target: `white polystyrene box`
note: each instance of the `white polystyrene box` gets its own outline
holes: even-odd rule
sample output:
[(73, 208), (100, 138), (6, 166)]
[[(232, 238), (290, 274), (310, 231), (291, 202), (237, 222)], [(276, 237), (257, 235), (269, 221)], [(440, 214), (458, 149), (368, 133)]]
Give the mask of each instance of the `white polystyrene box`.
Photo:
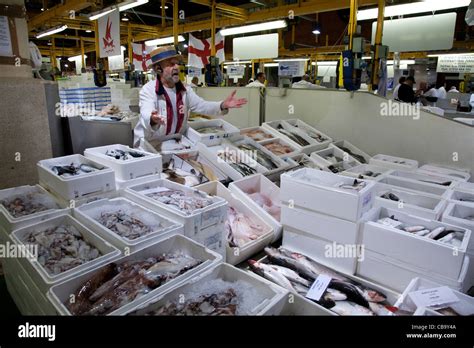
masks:
[(378, 154), (369, 159), (369, 164), (381, 166), (393, 169), (410, 170), (414, 170), (418, 168), (418, 161), (415, 160), (398, 157), (380, 154)]
[(249, 218), (254, 223), (260, 225), (263, 229), (263, 233), (256, 239), (251, 241), (240, 247), (230, 247), (228, 242), (226, 242), (226, 262), (233, 265), (241, 263), (262, 250), (271, 243), (274, 235), (272, 227), (268, 224), (250, 207), (242, 201), (234, 196), (230, 190), (220, 183), (216, 182), (211, 182), (197, 186), (198, 189), (208, 193), (210, 195), (216, 195), (226, 200), (231, 208), (232, 207)]
[(219, 154), (224, 154), (226, 150), (237, 157), (237, 160), (241, 163), (243, 163), (253, 170), (255, 172), (252, 174), (261, 173), (267, 173), (269, 170), (262, 166), (256, 161), (252, 158), (251, 158), (228, 142), (224, 142), (219, 145), (208, 147), (202, 143), (198, 143), (197, 146), (200, 155), (204, 156), (207, 160), (213, 163), (232, 180), (238, 180), (244, 177), (244, 174), (235, 169), (235, 168), (224, 159), (219, 158)]
[[(453, 225), (462, 227), (469, 230), (474, 231), (474, 204), (458, 203), (449, 203), (447, 207), (444, 212), (441, 220), (446, 223)], [(474, 237), (470, 241), (467, 248), (474, 252)], [(472, 220), (468, 219), (469, 216)]]
[(474, 183), (472, 182), (465, 182), (459, 181), (455, 187), (455, 189), (467, 192), (474, 193)]
[(252, 209), (268, 224), (273, 228), (274, 234), (272, 242), (274, 242), (281, 237), (282, 227), (281, 222), (276, 219), (255, 202), (249, 195), (249, 194), (257, 192), (262, 193), (271, 200), (274, 205), (280, 206), (281, 202), (280, 195), (280, 188), (267, 178), (260, 174), (256, 174), (233, 182), (229, 184), (229, 189), (235, 196), (246, 204)]
[[(399, 299), (394, 306), (402, 310), (412, 311), (416, 312), (421, 308), (418, 308), (409, 295), (411, 292), (415, 292), (421, 290), (426, 290), (438, 288), (444, 285), (429, 280), (422, 277), (418, 277), (411, 280)], [(454, 304), (454, 309), (463, 311), (462, 315), (474, 315), (474, 298), (458, 291), (452, 289), (453, 294), (458, 298), (459, 302)], [(451, 304), (450, 307), (453, 307)]]
[[(305, 134), (310, 138), (316, 142), (317, 146), (313, 145), (311, 149), (315, 149), (313, 151), (320, 149), (326, 148), (334, 140), (324, 133), (306, 123), (299, 119), (291, 119), (282, 121), (282, 122), (286, 123), (297, 129), (301, 132)], [(308, 153), (306, 147), (304, 153)]]
[[(65, 200), (82, 198), (84, 196), (103, 193), (115, 190), (115, 176), (113, 170), (81, 155), (72, 155), (39, 161), (37, 165), (39, 180), (40, 184), (56, 194)], [(89, 165), (93, 167), (99, 169), (89, 173), (85, 173), (65, 178), (54, 173), (51, 168), (54, 166), (66, 166), (72, 163)]]
[[(121, 197), (108, 200), (101, 200), (86, 204), (73, 210), (74, 215), (79, 221), (116, 247), (122, 252), (130, 252), (142, 248), (147, 245), (151, 244), (171, 234), (183, 234), (184, 230), (182, 224), (144, 207), (126, 198)], [(103, 213), (119, 212), (119, 210), (123, 211), (152, 228), (151, 232), (134, 239), (130, 239), (122, 236), (102, 225), (98, 220)]]
[[(127, 261), (134, 261), (145, 260), (150, 257), (162, 256), (163, 254), (177, 252), (183, 252), (191, 257), (204, 262), (193, 268), (144, 295), (126, 304), (109, 314), (110, 315), (120, 315), (127, 312), (151, 298), (167, 291), (171, 290), (197, 275), (214, 266), (222, 262), (221, 256), (186, 237), (181, 235), (172, 235), (158, 242), (136, 251), (127, 256), (114, 260), (114, 263), (120, 264)], [(63, 282), (54, 286), (48, 291), (47, 296), (54, 306), (57, 311), (60, 315), (72, 315), (64, 304), (70, 300), (71, 294), (75, 294), (82, 285), (103, 269), (104, 266), (93, 269), (86, 273)]]
[(24, 239), (29, 233), (41, 231), (61, 225), (70, 225), (76, 228), (87, 242), (93, 246), (101, 252), (101, 256), (95, 259), (80, 265), (69, 270), (56, 275), (51, 274), (32, 256), (19, 258), (19, 262), (24, 269), (28, 276), (32, 278), (34, 282), (41, 292), (45, 294), (51, 286), (58, 283), (71, 278), (78, 274), (84, 273), (93, 268), (107, 263), (116, 258), (120, 255), (120, 251), (99, 235), (68, 214), (63, 214), (33, 225), (27, 226), (19, 229), (12, 232), (11, 238), (14, 243), (20, 245), (25, 245)]
[[(363, 224), (361, 231), (361, 242), (364, 246), (366, 250), (372, 251), (389, 258), (424, 269), (433, 274), (452, 279), (458, 279), (461, 272), (468, 245), (469, 245), (472, 231), (442, 222), (422, 218), (394, 210), (383, 208), (379, 208), (377, 214)], [(377, 221), (388, 217), (392, 217), (406, 226), (423, 226), (431, 230), (439, 227), (443, 227), (447, 230), (460, 231), (463, 235), (460, 247), (456, 247), (450, 244), (431, 239), (424, 236), (419, 236)]]
[(390, 174), (393, 170), (384, 167), (367, 164), (363, 164), (350, 168), (340, 174), (343, 175), (348, 176), (360, 179), (378, 181), (382, 179), (385, 175)]
[(8, 211), (4, 205), (0, 203), (0, 225), (6, 234), (10, 234), (11, 231), (28, 225), (34, 224), (38, 222), (61, 214), (70, 210), (66, 206), (61, 204), (61, 202), (39, 185), (32, 186), (28, 185), (8, 189), (0, 190), (0, 202), (5, 200), (9, 201), (23, 195), (37, 195), (41, 196), (42, 203), (48, 209), (31, 214), (15, 217)]
[[(185, 299), (188, 293), (192, 293), (195, 288), (204, 283), (217, 279), (232, 283), (240, 280), (250, 285), (255, 290), (261, 294), (262, 300), (246, 314), (255, 316), (266, 315), (276, 315), (275, 310), (280, 307), (282, 302), (286, 300), (288, 292), (280, 287), (254, 274), (239, 269), (233, 266), (226, 264), (220, 264), (213, 268), (206, 271), (183, 283), (178, 287), (167, 293), (155, 296), (139, 306), (128, 312), (127, 314), (143, 315), (152, 310), (157, 310), (169, 301), (180, 301), (184, 294)], [(249, 295), (247, 298), (253, 298)]]
[[(376, 189), (374, 205), (376, 207), (380, 207), (387, 208), (433, 220), (439, 220), (447, 205), (447, 201), (441, 197), (433, 196), (412, 191), (406, 191), (402, 189), (385, 187), (387, 188)], [(389, 193), (396, 195), (400, 200), (396, 201), (383, 197), (384, 195), (391, 194)]]
[[(227, 216), (227, 202), (219, 197), (210, 197), (205, 193), (195, 189), (163, 179), (161, 179), (141, 184), (128, 187), (124, 192), (124, 196), (133, 201), (174, 221), (176, 221), (184, 225), (184, 234), (193, 239), (199, 236), (200, 231), (215, 224), (224, 223)], [(184, 192), (187, 195), (196, 195), (200, 197), (210, 198), (213, 203), (206, 207), (194, 210), (192, 213), (188, 214), (174, 207), (158, 201), (150, 197), (146, 196), (147, 192), (159, 191), (164, 189), (177, 190)]]
[(359, 191), (337, 187), (341, 184), (352, 185), (355, 179), (309, 168), (304, 168), (292, 172), (281, 175), (281, 193), (280, 197), (282, 201), (316, 212), (351, 221), (357, 221), (372, 207), (373, 201), (374, 182), (368, 181), (363, 181), (366, 186)]
[[(113, 169), (115, 173), (115, 178), (123, 181), (130, 180), (161, 173), (162, 169), (162, 159), (161, 155), (133, 149), (127, 146), (119, 144), (111, 145), (86, 149), (84, 152), (85, 157), (91, 159), (108, 167)], [(117, 150), (140, 153), (145, 156), (125, 160), (119, 159), (106, 155), (108, 150)]]
[(428, 183), (443, 186), (441, 187), (452, 188), (456, 185), (459, 180), (455, 180), (451, 177), (439, 174), (426, 174), (413, 171), (395, 170), (390, 173), (391, 176), (396, 177), (418, 181), (424, 183)]
[(440, 174), (452, 177), (457, 180), (465, 181), (465, 182), (469, 180), (471, 175), (470, 174), (470, 170), (465, 168), (453, 167), (435, 164), (425, 164), (418, 169), (418, 172), (430, 174)]
[(346, 152), (343, 148), (343, 147), (347, 149), (351, 152), (356, 155), (358, 155), (363, 158), (360, 158), (352, 155), (348, 152), (348, 154), (352, 157), (358, 162), (362, 164), (369, 164), (369, 162), (371, 158), (371, 156), (366, 153), (349, 142), (345, 140), (341, 140), (339, 141), (335, 141), (328, 147), (337, 147), (343, 151)]
[[(347, 164), (352, 164), (348, 167), (351, 168), (360, 165), (361, 163), (355, 160), (355, 158), (351, 156), (337, 147), (333, 146), (311, 153), (310, 157), (321, 167), (326, 168), (331, 165), (333, 166), (343, 162)], [(332, 162), (325, 158), (330, 155), (335, 156), (341, 159), (340, 161)]]
[(471, 191), (459, 189), (454, 188), (450, 200), (452, 202), (459, 203), (467, 205), (474, 205), (474, 191)]
[[(308, 154), (319, 149), (326, 147), (331, 142), (327, 141), (323, 145), (311, 137), (304, 131), (296, 127), (283, 120), (278, 121), (272, 121), (263, 123), (262, 127), (273, 134), (278, 138), (283, 140), (290, 145), (300, 152)], [(295, 139), (295, 135), (299, 136), (300, 140), (306, 141), (307, 145), (303, 145), (299, 143)], [(287, 135), (282, 132), (288, 132), (293, 136), (291, 137)], [(281, 131), (276, 127), (280, 127), (283, 129)]]
[[(236, 136), (240, 135), (240, 130), (236, 127), (222, 119), (212, 119), (214, 120), (197, 121), (190, 123), (188, 128), (186, 132), (186, 136), (194, 143), (202, 143), (208, 146), (212, 146), (220, 144), (224, 139), (229, 139)], [(214, 133), (206, 133), (208, 134), (201, 133), (197, 130), (208, 127), (220, 127), (224, 130)]]
[(449, 199), (452, 193), (450, 189), (440, 185), (425, 183), (410, 179), (406, 178), (402, 178), (389, 175), (388, 174), (376, 183), (378, 189), (392, 188), (394, 187), (409, 191), (422, 193), (427, 195), (431, 195), (445, 199)]

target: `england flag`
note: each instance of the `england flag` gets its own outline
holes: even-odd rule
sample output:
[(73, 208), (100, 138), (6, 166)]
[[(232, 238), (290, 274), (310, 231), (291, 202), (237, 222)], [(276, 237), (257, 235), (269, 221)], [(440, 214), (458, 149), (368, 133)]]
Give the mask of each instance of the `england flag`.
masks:
[[(199, 39), (195, 37), (191, 34), (189, 34), (188, 61), (188, 65), (193, 67), (200, 68), (204, 68), (209, 62), (209, 58), (211, 54), (211, 38), (205, 39)], [(218, 32), (215, 37), (216, 55), (219, 59), (220, 64), (225, 61), (224, 42), (224, 37)]]
[(133, 64), (135, 68), (136, 71), (148, 71), (147, 67), (151, 62), (150, 54), (149, 53), (157, 46), (145, 46), (144, 42), (143, 44), (138, 44), (132, 43), (133, 55)]

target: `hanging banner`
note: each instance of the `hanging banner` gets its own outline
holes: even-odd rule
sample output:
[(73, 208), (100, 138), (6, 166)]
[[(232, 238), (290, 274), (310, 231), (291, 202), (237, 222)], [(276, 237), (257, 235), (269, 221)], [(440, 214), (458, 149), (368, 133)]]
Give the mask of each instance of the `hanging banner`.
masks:
[(436, 72), (441, 73), (467, 73), (471, 74), (474, 73), (474, 55), (446, 55), (444, 56), (439, 56), (437, 66)]
[(229, 65), (226, 67), (226, 71), (227, 73), (229, 78), (241, 78), (244, 76), (245, 70), (245, 66), (243, 65)]
[(189, 66), (188, 69), (188, 74), (186, 74), (190, 77), (201, 77), (202, 75), (202, 70), (201, 68)]
[[(211, 38), (203, 39), (199, 39), (195, 37), (191, 34), (189, 34), (188, 60), (188, 64), (194, 67), (203, 68), (209, 63), (209, 58), (211, 54)], [(218, 57), (220, 63), (225, 61), (224, 41), (224, 37), (218, 32), (216, 32), (215, 39), (216, 57)]]
[(102, 17), (98, 19), (99, 36), (100, 58), (121, 55), (120, 36), (120, 18), (119, 11), (115, 10), (109, 14)]
[(281, 76), (287, 76), (298, 77), (303, 76), (305, 72), (304, 70), (305, 62), (303, 61), (282, 61), (284, 62), (279, 62), (278, 69), (278, 75)]

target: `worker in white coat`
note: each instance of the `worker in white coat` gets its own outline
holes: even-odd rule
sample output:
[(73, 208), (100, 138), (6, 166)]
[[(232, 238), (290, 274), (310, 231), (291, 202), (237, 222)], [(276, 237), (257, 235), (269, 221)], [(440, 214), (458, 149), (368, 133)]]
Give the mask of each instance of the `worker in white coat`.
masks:
[(259, 72), (256, 76), (256, 80), (246, 85), (246, 87), (261, 87), (265, 88), (266, 87), (265, 85), (266, 77), (264, 73), (263, 72)]
[(203, 100), (189, 87), (185, 87), (179, 78), (179, 66), (182, 57), (176, 50), (174, 46), (165, 46), (155, 49), (150, 53), (151, 61), (150, 66), (157, 74), (156, 80), (151, 81), (144, 85), (139, 94), (140, 118), (134, 130), (134, 147), (139, 147), (141, 139), (161, 143), (174, 138), (178, 138), (185, 132), (190, 111), (210, 116), (223, 116), (232, 108), (239, 108), (246, 104), (247, 100), (243, 98), (235, 98), (235, 90), (222, 102), (211, 102)]
[(324, 86), (320, 86), (312, 83), (310, 81), (310, 76), (307, 74), (306, 74), (302, 76), (301, 80), (292, 84), (292, 88), (305, 88), (312, 89), (325, 88)]

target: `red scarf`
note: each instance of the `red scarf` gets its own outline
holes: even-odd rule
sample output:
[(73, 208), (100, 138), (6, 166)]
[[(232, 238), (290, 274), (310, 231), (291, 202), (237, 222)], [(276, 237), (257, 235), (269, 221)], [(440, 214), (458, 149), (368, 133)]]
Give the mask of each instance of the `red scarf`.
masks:
[[(166, 135), (169, 135), (171, 131), (171, 127), (173, 122), (173, 118), (174, 114), (172, 105), (171, 100), (161, 82), (159, 77), (157, 77), (155, 91), (157, 96), (164, 95), (166, 103), (167, 113), (167, 126)], [(180, 131), (184, 121), (185, 113), (184, 115), (183, 93), (186, 92), (186, 89), (180, 80), (176, 85), (175, 84), (177, 97), (176, 100), (177, 105), (176, 105), (178, 117), (176, 129), (176, 134)]]

